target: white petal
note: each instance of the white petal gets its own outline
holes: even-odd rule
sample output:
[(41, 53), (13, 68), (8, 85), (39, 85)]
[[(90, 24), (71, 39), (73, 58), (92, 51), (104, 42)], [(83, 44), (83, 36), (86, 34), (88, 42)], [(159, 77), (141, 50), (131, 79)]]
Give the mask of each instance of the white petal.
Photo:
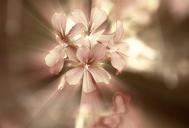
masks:
[(82, 24), (78, 23), (79, 24), (75, 24), (71, 29), (68, 34), (68, 35), (71, 40), (75, 40), (73, 41), (80, 39), (83, 35), (84, 37), (84, 31), (83, 33), (84, 27)]
[(71, 85), (78, 85), (80, 82), (83, 75), (83, 68), (77, 67), (79, 68), (74, 68), (66, 72), (65, 78), (67, 82)]
[(58, 63), (62, 58), (63, 60), (65, 55), (65, 51), (64, 47), (63, 47), (59, 45), (57, 46), (50, 51), (45, 58), (45, 62), (47, 66), (51, 67)]
[(93, 82), (92, 77), (91, 75), (87, 69), (85, 69), (84, 72), (83, 81), (82, 88), (85, 93), (89, 93), (95, 91), (96, 87), (95, 86), (94, 80)]
[(124, 30), (123, 25), (121, 21), (117, 21), (115, 35), (114, 36), (114, 40), (115, 42), (119, 41), (123, 38), (124, 34)]
[(97, 40), (102, 43), (105, 44), (105, 45), (113, 39), (113, 35), (105, 35), (101, 34), (103, 35), (99, 35)]
[(86, 47), (90, 47), (90, 43), (88, 39), (83, 35), (82, 35), (79, 39), (75, 41), (75, 45), (79, 47), (84, 47), (82, 46)]
[(51, 67), (55, 65), (59, 60), (60, 59), (58, 54), (53, 52), (51, 54), (51, 52), (48, 54), (47, 55), (45, 58), (45, 62), (47, 66)]
[(98, 43), (97, 41), (98, 37), (92, 34), (88, 35), (86, 35), (84, 41), (85, 39), (84, 45), (90, 47), (92, 47)]
[(58, 74), (62, 69), (64, 65), (64, 59), (60, 59), (62, 60), (59, 60), (56, 64), (51, 67), (50, 68), (50, 72), (53, 74)]
[(118, 72), (120, 72), (125, 68), (126, 64), (126, 57), (120, 53), (114, 52), (112, 53), (111, 54), (111, 63), (114, 68), (118, 70)]
[(90, 19), (92, 23), (92, 28), (91, 26), (92, 31), (95, 31), (98, 27), (104, 23), (107, 18), (107, 14), (102, 10), (98, 8), (93, 8), (91, 12), (91, 19)]
[(113, 35), (107, 35), (103, 34), (104, 30), (97, 32), (95, 32), (91, 33), (90, 36), (90, 41), (94, 43), (92, 44), (96, 44), (98, 42), (102, 42), (100, 43), (106, 44), (111, 40), (113, 39)]
[(90, 66), (89, 70), (93, 77), (95, 81), (95, 82), (99, 83), (103, 83), (108, 84), (111, 78), (110, 74), (105, 70), (104, 69), (99, 67), (93, 67), (95, 66), (91, 67)]
[(88, 22), (86, 16), (83, 12), (84, 11), (82, 11), (78, 9), (77, 9), (72, 12), (72, 16), (73, 20), (77, 23), (83, 23), (81, 24), (85, 25), (86, 29), (88, 25)]
[(54, 48), (49, 52), (54, 52), (60, 55), (60, 57), (64, 58), (65, 54), (65, 47), (62, 45), (56, 45), (58, 46), (54, 46), (56, 47)]
[(75, 24), (75, 23), (72, 19), (68, 17), (67, 20), (65, 30), (65, 35), (67, 35), (73, 27)]
[(63, 33), (65, 28), (66, 22), (66, 17), (64, 13), (55, 13), (52, 17), (52, 19), (51, 19), (53, 27), (59, 32)]

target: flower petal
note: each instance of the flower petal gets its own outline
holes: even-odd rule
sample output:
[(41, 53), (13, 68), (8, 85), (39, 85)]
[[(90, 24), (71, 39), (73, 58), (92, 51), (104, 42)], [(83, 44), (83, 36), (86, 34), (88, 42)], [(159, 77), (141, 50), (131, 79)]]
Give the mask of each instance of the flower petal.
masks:
[(67, 47), (66, 49), (66, 53), (68, 57), (68, 59), (74, 62), (78, 62), (76, 55), (76, 50), (78, 50), (74, 47)]
[(64, 65), (64, 59), (60, 59), (62, 60), (59, 60), (56, 64), (51, 67), (50, 68), (50, 72), (53, 74), (58, 74), (62, 69)]
[(51, 52), (50, 53), (49, 52), (45, 58), (45, 62), (47, 66), (51, 67), (55, 65), (59, 60), (59, 55), (57, 53)]
[(90, 35), (90, 39), (92, 43), (93, 41), (93, 44), (97, 44), (97, 42), (99, 42), (105, 45), (107, 45), (108, 42), (113, 39), (113, 35), (108, 34), (110, 35), (106, 34), (108, 35), (103, 34), (104, 32), (104, 30), (102, 30), (100, 31), (91, 33)]
[(102, 44), (107, 45), (109, 41), (110, 42), (113, 38), (113, 35), (110, 35), (106, 34), (108, 35), (101, 34), (103, 35), (99, 35), (97, 40), (102, 43)]
[(116, 47), (117, 51), (125, 55), (126, 56), (127, 56), (127, 52), (129, 49), (129, 45), (125, 42), (121, 42), (113, 46)]
[(104, 59), (105, 58), (106, 50), (106, 46), (102, 44), (98, 43), (92, 48), (90, 53), (92, 57), (96, 62)]
[(71, 85), (75, 85), (79, 84), (82, 78), (83, 74), (83, 68), (77, 67), (79, 68), (74, 68), (66, 72), (65, 76), (66, 82), (69, 82), (67, 83)]
[(120, 72), (125, 68), (126, 64), (126, 57), (122, 54), (117, 52), (113, 52), (112, 54), (111, 52), (111, 63), (114, 68), (118, 70), (118, 72)]
[(63, 35), (66, 23), (66, 15), (63, 13), (54, 13), (54, 15), (52, 17), (51, 21), (53, 26), (56, 30), (57, 31), (62, 33)]
[(87, 29), (88, 23), (86, 16), (83, 12), (84, 11), (78, 10), (80, 9), (75, 9), (72, 13), (72, 17), (75, 22), (78, 23), (82, 23)]
[(75, 23), (69, 16), (67, 19), (65, 30), (65, 35), (67, 35), (73, 27), (75, 24)]
[(104, 23), (107, 18), (107, 15), (105, 11), (104, 13), (104, 11), (100, 9), (95, 7), (95, 8), (92, 9), (91, 14), (91, 19), (90, 19), (92, 23), (92, 28), (91, 26), (92, 31), (95, 31), (98, 27)]
[(83, 92), (88, 93), (92, 92), (96, 89), (95, 84), (93, 80), (91, 75), (87, 69), (84, 69), (83, 83), (82, 86)]
[(59, 59), (63, 59), (65, 55), (65, 51), (64, 47), (63, 47), (59, 45), (57, 46), (50, 51), (45, 58), (45, 62), (47, 66), (52, 67), (53, 66), (61, 60)]
[(71, 40), (75, 40), (74, 41), (79, 39), (84, 35), (83, 30), (84, 26), (80, 23), (78, 23), (74, 25), (69, 32), (68, 35)]
[(77, 57), (80, 62), (85, 63), (87, 62), (89, 58), (90, 50), (88, 47), (84, 46), (80, 47), (79, 47), (76, 54)]
[(62, 45), (58, 45), (54, 47), (50, 52), (55, 52), (60, 55), (60, 57), (64, 58), (65, 54), (65, 47)]
[(116, 25), (116, 29), (114, 37), (114, 41), (117, 42), (121, 40), (123, 38), (124, 34), (124, 30), (123, 25), (121, 21), (117, 21)]
[(93, 67), (95, 66), (91, 67), (90, 66), (89, 70), (93, 77), (95, 81), (95, 82), (99, 83), (103, 83), (108, 84), (111, 78), (110, 74), (105, 70), (104, 69), (99, 67)]

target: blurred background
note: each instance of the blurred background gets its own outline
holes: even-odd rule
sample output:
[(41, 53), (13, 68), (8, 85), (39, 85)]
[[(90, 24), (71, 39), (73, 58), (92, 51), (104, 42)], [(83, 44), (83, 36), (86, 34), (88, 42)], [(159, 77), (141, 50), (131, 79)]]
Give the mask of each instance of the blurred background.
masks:
[[(189, 110), (189, 0), (95, 0), (91, 1), (87, 0), (43, 0), (39, 1), (35, 0), (1, 0), (0, 3), (0, 128), (25, 128), (29, 127), (42, 128), (70, 128), (74, 127), (74, 123), (69, 123), (76, 118), (71, 116), (79, 103), (79, 92), (74, 93), (70, 91), (56, 92), (57, 87), (61, 75), (53, 75), (49, 73), (49, 69), (44, 62), (44, 58), (50, 49), (57, 44), (55, 38), (54, 31), (51, 25), (51, 18), (54, 12), (63, 10), (68, 14), (72, 9), (77, 8), (88, 9), (92, 6), (97, 6), (105, 11), (109, 14), (108, 23), (114, 27), (114, 21), (119, 20), (123, 21), (126, 33), (124, 41), (128, 42), (128, 56), (127, 69), (121, 74), (115, 77), (120, 85), (125, 89), (126, 95), (130, 95), (135, 108), (142, 123), (142, 128), (189, 128), (188, 118)], [(107, 95), (111, 92), (105, 92)], [(115, 73), (112, 69), (110, 72)], [(65, 95), (72, 95), (68, 97)]]

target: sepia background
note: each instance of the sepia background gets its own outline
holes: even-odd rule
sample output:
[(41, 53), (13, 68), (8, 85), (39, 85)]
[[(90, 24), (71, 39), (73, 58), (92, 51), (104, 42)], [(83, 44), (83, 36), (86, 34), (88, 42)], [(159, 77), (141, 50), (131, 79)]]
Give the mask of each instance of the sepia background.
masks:
[[(79, 105), (78, 92), (74, 95), (72, 91), (55, 93), (60, 79), (60, 75), (54, 75), (50, 74), (48, 68), (44, 62), (44, 58), (48, 52), (56, 43), (51, 23), (51, 18), (54, 12), (63, 10), (68, 13), (75, 8), (84, 8), (87, 10), (91, 5), (100, 7), (110, 14), (109, 23), (112, 24), (116, 20), (121, 20), (124, 24), (126, 33), (125, 38), (129, 46), (129, 53), (127, 69), (121, 74), (114, 77), (124, 89), (125, 94), (132, 96), (132, 104), (134, 105), (139, 117), (142, 122), (142, 128), (189, 128), (188, 118), (189, 110), (189, 0), (95, 0), (92, 1), (86, 0), (2, 0), (0, 2), (0, 128), (27, 128), (31, 127), (40, 128), (70, 128), (74, 127), (74, 123), (73, 110)], [(105, 95), (109, 95), (110, 92), (104, 91)], [(116, 71), (110, 69), (113, 75)], [(107, 96), (109, 101), (112, 96)]]

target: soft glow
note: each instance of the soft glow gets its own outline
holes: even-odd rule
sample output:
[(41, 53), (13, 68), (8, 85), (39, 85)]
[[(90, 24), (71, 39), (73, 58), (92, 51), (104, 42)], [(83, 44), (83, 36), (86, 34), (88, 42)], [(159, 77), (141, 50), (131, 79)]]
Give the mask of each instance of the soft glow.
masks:
[(149, 11), (153, 12), (157, 10), (159, 8), (160, 4), (161, 1), (159, 0), (146, 0), (147, 8)]
[(153, 63), (154, 65), (154, 60), (158, 57), (158, 53), (153, 49), (144, 44), (144, 42), (138, 38), (136, 37), (131, 37), (123, 41), (127, 42), (128, 46), (128, 50), (127, 52), (128, 58), (127, 62), (128, 68), (132, 69), (136, 71), (148, 71), (153, 69), (154, 68)]
[(107, 14), (109, 14), (114, 6), (114, 3), (110, 0), (95, 0), (96, 4), (95, 5), (100, 8), (104, 10)]
[(76, 120), (76, 124), (75, 128), (85, 128), (86, 126), (85, 127), (86, 122), (89, 117), (90, 113), (90, 110), (87, 105), (81, 105), (81, 107), (80, 107), (78, 115)]
[(129, 56), (136, 57), (142, 56), (143, 57), (151, 60), (155, 59), (156, 55), (157, 54), (155, 50), (146, 45), (145, 44), (143, 41), (136, 37), (131, 37), (125, 40), (126, 43), (127, 41), (128, 46), (128, 50), (127, 52)]

